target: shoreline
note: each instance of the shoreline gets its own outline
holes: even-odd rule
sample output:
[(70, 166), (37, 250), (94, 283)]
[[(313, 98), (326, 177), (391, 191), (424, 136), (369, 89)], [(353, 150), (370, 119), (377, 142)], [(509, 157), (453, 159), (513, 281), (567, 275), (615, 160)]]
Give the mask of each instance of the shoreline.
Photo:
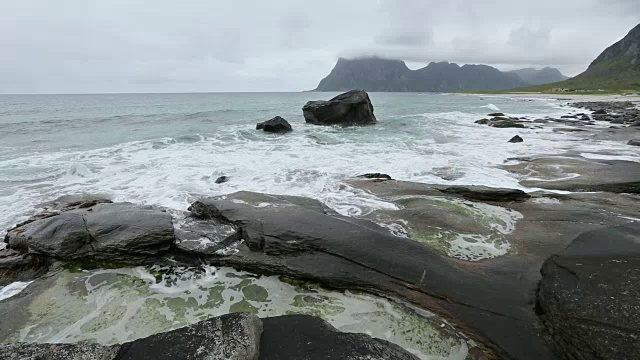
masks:
[[(586, 158), (580, 153), (565, 153), (514, 159), (517, 163), (503, 165), (524, 187), (542, 189), (535, 192), (467, 185), (441, 185), (393, 180), (386, 174), (376, 174), (373, 179), (347, 179), (344, 183), (364, 191), (397, 207), (354, 216), (340, 215), (321, 202), (309, 198), (242, 191), (215, 197), (202, 197), (187, 209), (173, 209), (114, 202), (100, 197), (62, 199), (49, 205), (48, 210), (9, 231), (4, 239), (12, 248), (0, 251), (0, 281), (34, 281), (21, 292), (0, 302), (0, 314), (16, 311), (16, 304), (32, 304), (41, 301), (31, 288), (56, 286), (45, 282), (46, 278), (58, 276), (65, 266), (77, 269), (128, 267), (144, 265), (226, 266), (260, 275), (280, 275), (341, 291), (361, 291), (374, 295), (399, 299), (440, 316), (474, 344), (472, 358), (507, 357), (537, 359), (579, 353), (583, 350), (571, 345), (577, 341), (617, 343), (617, 351), (627, 354), (640, 353), (634, 342), (607, 331), (613, 325), (619, 326), (620, 319), (608, 317), (613, 306), (615, 316), (629, 317), (628, 305), (635, 311), (635, 292), (625, 296), (625, 283), (635, 283), (635, 275), (623, 272), (625, 264), (634, 262), (635, 247), (624, 240), (639, 233), (637, 216), (640, 190), (640, 162)], [(606, 135), (619, 141), (626, 136), (640, 134), (640, 128), (609, 129), (591, 110), (582, 120), (573, 108), (567, 118), (524, 119), (495, 115), (492, 121), (508, 121), (535, 129), (548, 126), (573, 134), (584, 141), (598, 141)], [(586, 316), (582, 306), (575, 308), (575, 302), (590, 303), (589, 316), (596, 319), (596, 331), (569, 332), (581, 325), (575, 321)], [(572, 272), (586, 275), (578, 278), (581, 291), (577, 295), (561, 270), (569, 267)], [(615, 248), (602, 248), (587, 239), (605, 237), (619, 239)], [(617, 301), (611, 302), (596, 290), (603, 284), (612, 284)], [(150, 241), (134, 246), (142, 231)], [(584, 256), (575, 265), (573, 250)], [(566, 96), (567, 103), (587, 98)], [(596, 288), (584, 279), (598, 278)], [(610, 109), (601, 118), (618, 114)], [(600, 307), (605, 300), (608, 307), (604, 312)], [(633, 332), (634, 324), (623, 329)], [(96, 260), (86, 264), (84, 257)]]

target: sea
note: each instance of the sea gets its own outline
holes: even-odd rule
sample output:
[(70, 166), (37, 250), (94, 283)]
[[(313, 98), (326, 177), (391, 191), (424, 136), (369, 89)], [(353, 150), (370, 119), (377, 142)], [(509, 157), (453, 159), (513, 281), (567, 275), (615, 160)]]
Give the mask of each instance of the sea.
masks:
[[(31, 215), (39, 205), (63, 195), (84, 193), (105, 195), (113, 200), (160, 206), (183, 211), (197, 198), (246, 191), (305, 196), (317, 199), (344, 215), (357, 216), (375, 209), (393, 206), (367, 193), (343, 184), (344, 179), (366, 173), (386, 173), (395, 179), (437, 184), (484, 185), (498, 187), (521, 188), (517, 177), (498, 167), (509, 159), (540, 154), (560, 154), (571, 150), (587, 157), (604, 152), (640, 161), (638, 154), (622, 143), (607, 141), (585, 141), (584, 136), (554, 131), (549, 126), (526, 129), (497, 129), (473, 123), (491, 112), (503, 112), (511, 116), (526, 116), (532, 119), (565, 115), (579, 110), (566, 107), (566, 100), (525, 96), (416, 93), (370, 93), (378, 124), (364, 127), (324, 127), (305, 123), (301, 108), (309, 100), (331, 99), (336, 93), (197, 93), (187, 94), (25, 95), (0, 95), (0, 229), (7, 229)], [(280, 115), (290, 122), (295, 131), (283, 135), (271, 134), (256, 130), (255, 124)], [(526, 140), (518, 145), (507, 142), (515, 134)], [(215, 184), (219, 176), (228, 176), (228, 183)]]
[[(317, 199), (345, 216), (362, 216), (376, 209), (396, 209), (396, 205), (344, 183), (346, 179), (366, 173), (386, 173), (395, 179), (434, 184), (479, 185), (537, 190), (520, 186), (518, 177), (500, 167), (516, 158), (547, 154), (577, 153), (587, 158), (616, 158), (640, 162), (640, 153), (621, 142), (591, 139), (589, 133), (553, 131), (566, 126), (545, 124), (524, 129), (499, 129), (473, 123), (495, 111), (532, 120), (583, 112), (567, 106), (568, 101), (537, 96), (400, 93), (370, 93), (378, 124), (361, 127), (328, 127), (305, 124), (301, 107), (309, 100), (331, 99), (336, 93), (310, 93), (224, 93), (69, 95), (0, 95), (0, 233), (34, 214), (44, 203), (69, 194), (99, 194), (114, 200), (159, 206), (175, 216), (185, 211), (196, 198), (246, 191), (303, 196)], [(299, 289), (274, 277), (257, 277), (226, 268), (176, 269), (136, 268), (57, 273), (56, 284), (33, 301), (23, 329), (1, 341), (54, 342), (92, 341), (104, 344), (119, 343), (184, 326), (232, 311), (252, 311), (264, 317), (306, 312), (323, 318), (342, 331), (361, 332), (391, 341), (427, 360), (466, 359), (470, 344), (442, 319), (406, 304), (366, 294)], [(255, 124), (278, 115), (288, 120), (295, 131), (285, 134), (270, 134), (255, 129)], [(17, 282), (0, 288), (0, 301), (20, 293), (31, 282)], [(525, 139), (523, 143), (508, 143), (515, 134)], [(227, 175), (228, 182), (216, 184), (216, 178)], [(610, 126), (606, 122), (593, 127)]]

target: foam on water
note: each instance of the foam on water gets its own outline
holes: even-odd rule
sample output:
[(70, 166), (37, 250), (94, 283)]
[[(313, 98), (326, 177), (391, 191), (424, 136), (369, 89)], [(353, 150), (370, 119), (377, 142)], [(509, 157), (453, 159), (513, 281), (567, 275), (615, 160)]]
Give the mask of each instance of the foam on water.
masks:
[[(410, 195), (393, 197), (394, 201), (419, 199), (424, 201), (423, 206), (433, 207), (456, 214), (460, 214), (471, 219), (482, 229), (482, 233), (469, 233), (436, 227), (418, 230), (412, 228), (412, 224), (399, 218), (394, 222), (385, 217), (394, 213), (388, 211), (386, 216), (378, 216), (373, 220), (399, 236), (409, 237), (443, 252), (448, 256), (468, 261), (477, 261), (506, 255), (511, 249), (511, 243), (503, 236), (514, 232), (518, 220), (523, 218), (521, 213), (507, 208), (448, 197)], [(422, 227), (425, 224), (416, 224)]]
[[(470, 105), (483, 99), (459, 96), (422, 96), (423, 102), (437, 97), (439, 102), (422, 108), (423, 112), (412, 112), (421, 108), (400, 98), (376, 107), (380, 123), (375, 126), (360, 128), (319, 127), (293, 121), (295, 131), (285, 136), (270, 135), (253, 130), (251, 124), (232, 122), (209, 132), (118, 143), (110, 146), (79, 150), (61, 150), (46, 152), (15, 152), (0, 158), (0, 228), (6, 228), (23, 219), (38, 204), (69, 193), (107, 193), (113, 200), (160, 205), (182, 211), (199, 196), (220, 195), (242, 190), (314, 197), (345, 216), (363, 215), (375, 209), (389, 209), (394, 206), (363, 191), (344, 185), (341, 180), (347, 177), (369, 172), (383, 172), (401, 180), (458, 185), (473, 184), (499, 187), (522, 188), (511, 174), (496, 167), (509, 158), (544, 153), (557, 153), (577, 149), (585, 153), (598, 153), (607, 148), (612, 154), (619, 151), (628, 159), (640, 160), (639, 152), (614, 142), (583, 142), (571, 134), (554, 133), (549, 127), (538, 129), (496, 129), (472, 123), (484, 115), (479, 105)], [(521, 97), (506, 101), (504, 97), (482, 96), (491, 99), (491, 104), (515, 115), (528, 114), (521, 108), (525, 104), (536, 116), (565, 114), (568, 108), (561, 108), (558, 102), (532, 101), (533, 105), (523, 103)], [(512, 145), (506, 141), (516, 134), (522, 135), (526, 142)], [(214, 180), (221, 175), (231, 176), (230, 182), (214, 185)], [(385, 114), (385, 106), (395, 109), (389, 114)], [(201, 115), (204, 122), (209, 113), (205, 111)], [(396, 110), (404, 105), (408, 110)]]
[(33, 282), (15, 282), (3, 287), (0, 287), (0, 301), (7, 299), (18, 294), (25, 289), (28, 285), (32, 283)]
[(39, 295), (28, 307), (28, 316), (22, 329), (1, 340), (6, 341), (45, 342), (68, 342), (87, 341), (109, 344), (124, 342), (177, 328), (231, 312), (252, 312), (263, 318), (291, 314), (308, 314), (323, 318), (342, 331), (364, 333), (393, 342), (413, 352), (422, 359), (466, 359), (469, 344), (453, 327), (436, 316), (403, 303), (361, 293), (329, 291), (303, 284), (296, 285), (283, 282), (276, 277), (259, 277), (232, 269), (207, 267), (200, 269), (148, 267), (129, 269), (105, 270), (76, 273), (64, 272), (57, 275), (56, 284)]
[(493, 104), (490, 104), (481, 106), (482, 108), (486, 108), (492, 111), (499, 111), (500, 109), (500, 108)]

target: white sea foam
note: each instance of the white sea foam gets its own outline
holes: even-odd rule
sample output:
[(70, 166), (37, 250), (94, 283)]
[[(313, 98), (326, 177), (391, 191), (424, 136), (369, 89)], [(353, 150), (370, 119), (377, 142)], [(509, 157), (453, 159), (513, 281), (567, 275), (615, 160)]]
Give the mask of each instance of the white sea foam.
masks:
[(7, 299), (18, 294), (25, 289), (28, 285), (32, 283), (33, 282), (15, 282), (3, 287), (0, 287), (0, 301)]
[(499, 111), (500, 109), (500, 108), (493, 104), (487, 104), (489, 105), (480, 106), (483, 108), (487, 108), (493, 111)]
[[(579, 151), (594, 159), (600, 153), (620, 154), (616, 158), (640, 161), (640, 152), (621, 143), (610, 141), (582, 141), (574, 134), (554, 133), (551, 128), (497, 129), (472, 123), (486, 114), (479, 105), (464, 105), (471, 97), (447, 96), (438, 98), (438, 103), (421, 107), (412, 103), (404, 104), (408, 111), (384, 115), (385, 105), (377, 106), (379, 122), (376, 126), (359, 128), (318, 127), (294, 121), (295, 131), (283, 137), (254, 131), (250, 125), (231, 123), (208, 133), (125, 142), (89, 150), (60, 150), (52, 152), (20, 152), (0, 158), (0, 228), (7, 228), (29, 215), (37, 204), (70, 193), (99, 193), (109, 195), (113, 200), (159, 205), (178, 210), (185, 210), (192, 201), (201, 196), (221, 195), (243, 190), (279, 194), (306, 196), (318, 199), (343, 215), (363, 215), (375, 209), (394, 209), (393, 205), (365, 192), (343, 184), (346, 177), (372, 172), (387, 173), (396, 179), (429, 183), (464, 185), (469, 184), (526, 189), (519, 185), (518, 178), (498, 167), (508, 158), (569, 151)], [(509, 99), (502, 96), (482, 96), (511, 116), (558, 116), (567, 112), (560, 101), (534, 99), (530, 102), (522, 102), (522, 98)], [(506, 141), (517, 133), (525, 139), (524, 143), (512, 144)], [(215, 185), (215, 177), (229, 175), (230, 182)], [(422, 96), (426, 101), (436, 97)], [(438, 113), (431, 108), (438, 105)]]

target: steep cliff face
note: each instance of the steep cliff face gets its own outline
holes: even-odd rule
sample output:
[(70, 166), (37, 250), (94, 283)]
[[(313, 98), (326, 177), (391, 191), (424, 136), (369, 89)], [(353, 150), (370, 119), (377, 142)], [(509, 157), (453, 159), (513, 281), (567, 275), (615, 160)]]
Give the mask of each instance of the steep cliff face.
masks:
[(551, 83), (558, 82), (568, 79), (568, 77), (563, 75), (558, 69), (549, 67), (545, 67), (539, 70), (532, 68), (526, 68), (517, 70), (509, 71), (508, 73), (514, 74), (520, 77), (524, 81), (532, 85), (542, 85)]
[(606, 69), (619, 68), (640, 67), (640, 25), (638, 25), (628, 33), (625, 37), (608, 48), (595, 59), (588, 68), (587, 72), (591, 72)]
[(558, 84), (558, 86), (575, 89), (582, 89), (595, 90), (599, 89), (612, 90), (629, 90), (640, 89), (640, 24), (633, 29), (621, 40), (606, 49), (593, 61), (585, 72), (579, 75), (574, 78)]
[(351, 60), (340, 58), (330, 74), (319, 83), (317, 91), (347, 91), (353, 89), (363, 89), (369, 91), (408, 91), (405, 83), (411, 79), (412, 72), (403, 61), (378, 58), (367, 58)]
[(465, 65), (461, 67), (457, 64), (444, 62), (432, 63), (421, 69), (413, 71), (409, 69), (403, 61), (377, 58), (345, 59), (341, 58), (328, 76), (320, 82), (316, 91), (344, 91), (352, 89), (363, 89), (367, 91), (394, 92), (452, 92), (468, 90), (493, 90), (510, 89), (528, 85), (515, 75), (503, 73), (496, 69), (485, 65)]

